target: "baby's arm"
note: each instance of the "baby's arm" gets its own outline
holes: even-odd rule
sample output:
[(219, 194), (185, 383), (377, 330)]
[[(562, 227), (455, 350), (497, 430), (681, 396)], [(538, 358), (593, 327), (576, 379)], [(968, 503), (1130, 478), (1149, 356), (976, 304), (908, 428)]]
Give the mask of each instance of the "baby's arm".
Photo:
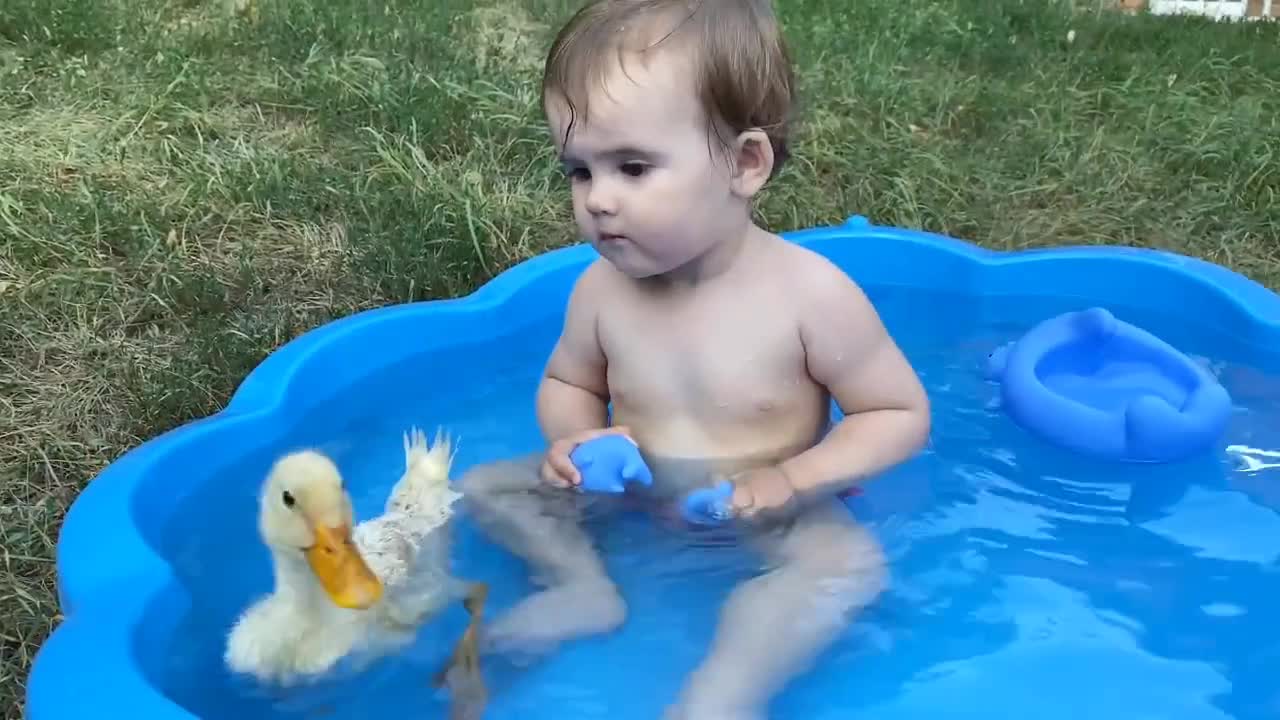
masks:
[(846, 416), (819, 444), (783, 463), (781, 467), (800, 494), (842, 490), (909, 458), (926, 443), (930, 429), (930, 406), (924, 387), (860, 288), (840, 269), (819, 257), (805, 267), (806, 300), (801, 308), (800, 335), (805, 348), (807, 368), (812, 377), (828, 389)]
[(587, 269), (578, 280), (570, 296), (564, 326), (547, 364), (537, 391), (536, 408), (539, 424), (548, 442), (552, 443), (575, 434), (604, 427), (607, 423), (607, 406), (609, 395), (606, 380), (606, 361), (599, 343), (597, 331), (597, 311), (602, 301), (601, 295), (606, 269), (597, 262)]

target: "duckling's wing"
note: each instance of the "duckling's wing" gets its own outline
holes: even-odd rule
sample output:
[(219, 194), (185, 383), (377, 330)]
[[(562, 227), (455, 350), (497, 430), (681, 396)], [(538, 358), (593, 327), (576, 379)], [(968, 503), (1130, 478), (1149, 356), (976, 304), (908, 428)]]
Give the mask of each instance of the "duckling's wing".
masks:
[(413, 567), (416, 550), (416, 545), (389, 516), (383, 516), (357, 525), (353, 532), (353, 539), (370, 568), (387, 587), (392, 588), (401, 583)]
[(381, 606), (380, 617), (400, 630), (412, 629), (429, 618), (458, 596), (460, 584), (449, 575), (448, 556), (451, 539), (448, 526), (423, 527), (418, 518), (389, 515), (358, 525), (353, 534), (354, 540), (374, 573), (383, 581), (387, 593)]
[(437, 524), (452, 514), (451, 506), (462, 496), (451, 487), (450, 475), (454, 454), (452, 439), (442, 429), (437, 431), (434, 443), (428, 444), (425, 433), (416, 427), (404, 435), (405, 469), (401, 477), (392, 488), (388, 497), (385, 512), (389, 515), (405, 515), (415, 519), (421, 518)]
[(389, 513), (357, 525), (353, 532), (353, 539), (372, 570), (389, 588), (405, 584), (409, 577), (444, 572), (448, 564), (448, 554), (451, 538), (449, 518), (442, 516), (411, 516)]

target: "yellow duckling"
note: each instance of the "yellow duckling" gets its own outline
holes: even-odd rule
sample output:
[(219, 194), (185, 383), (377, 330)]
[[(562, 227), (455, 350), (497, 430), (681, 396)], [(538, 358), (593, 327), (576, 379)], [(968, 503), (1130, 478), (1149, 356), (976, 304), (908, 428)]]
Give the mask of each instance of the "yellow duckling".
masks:
[[(353, 527), (352, 504), (337, 466), (326, 456), (312, 449), (291, 453), (277, 460), (265, 481), (260, 498), (259, 530), (273, 557), (275, 588), (245, 611), (230, 632), (224, 659), (233, 671), (283, 683), (323, 673), (353, 652), (369, 659), (392, 652), (411, 642), (418, 628), (452, 601), (461, 600), (473, 619), (439, 678), (456, 668), (458, 676), (476, 672), (478, 665), (477, 635), (480, 612), (488, 590), (484, 584), (462, 582), (448, 574), (449, 526), (453, 503), (461, 496), (450, 487), (451, 442), (439, 434), (429, 449), (424, 434), (415, 429), (405, 437), (405, 472), (390, 492), (383, 514)], [(483, 690), (478, 677), (460, 677), (472, 695)]]

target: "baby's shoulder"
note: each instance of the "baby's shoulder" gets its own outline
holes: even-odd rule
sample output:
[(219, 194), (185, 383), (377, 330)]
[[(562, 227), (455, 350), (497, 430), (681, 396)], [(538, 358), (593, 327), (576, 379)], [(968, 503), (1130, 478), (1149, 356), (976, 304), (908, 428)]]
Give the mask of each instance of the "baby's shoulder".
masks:
[(617, 270), (606, 260), (602, 258), (597, 258), (590, 263), (580, 274), (574, 283), (569, 299), (571, 305), (584, 303), (595, 304), (618, 293), (620, 285)]
[[(885, 328), (878, 312), (868, 296), (850, 273), (822, 254), (790, 241), (781, 238), (776, 250), (778, 255), (772, 271), (785, 292), (785, 298), (795, 318), (803, 345), (811, 351), (815, 348), (842, 348), (851, 343), (857, 346), (874, 346), (885, 334)], [(835, 350), (834, 355), (841, 356), (841, 350)]]
[(768, 261), (769, 272), (784, 286), (788, 296), (805, 304), (850, 301), (860, 301), (866, 297), (861, 288), (851, 275), (825, 256), (811, 249), (775, 235)]

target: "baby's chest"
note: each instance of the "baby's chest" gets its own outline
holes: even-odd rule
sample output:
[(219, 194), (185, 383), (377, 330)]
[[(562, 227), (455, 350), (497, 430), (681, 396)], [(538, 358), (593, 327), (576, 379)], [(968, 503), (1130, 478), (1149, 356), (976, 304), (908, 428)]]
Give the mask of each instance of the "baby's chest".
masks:
[(665, 324), (605, 328), (601, 338), (608, 361), (608, 383), (613, 400), (639, 411), (681, 407), (766, 412), (782, 409), (807, 393), (807, 375), (803, 348), (796, 327), (770, 318), (757, 318), (758, 322), (717, 323), (685, 326), (673, 318)]

